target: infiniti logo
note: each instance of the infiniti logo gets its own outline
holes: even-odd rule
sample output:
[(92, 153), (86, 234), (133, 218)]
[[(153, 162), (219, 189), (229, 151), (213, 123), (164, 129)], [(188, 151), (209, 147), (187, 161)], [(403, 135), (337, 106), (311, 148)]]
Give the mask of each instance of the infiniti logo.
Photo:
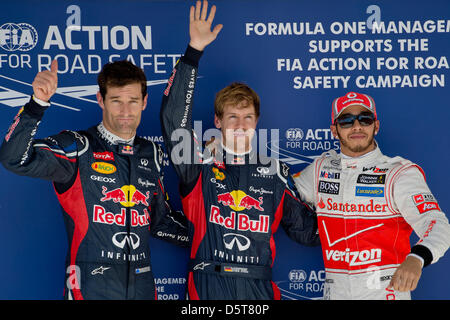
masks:
[(236, 244), (238, 248), (239, 251), (243, 251), (247, 250), (250, 246), (251, 242), (250, 239), (240, 234), (232, 233), (228, 233), (223, 235), (223, 241), (225, 245), (225, 248), (230, 250), (233, 249), (234, 245)]
[(267, 167), (257, 167), (257, 172), (262, 175), (268, 175), (270, 171), (271, 170)]
[(134, 233), (121, 232), (115, 233), (112, 238), (112, 240), (113, 244), (122, 249), (124, 248), (125, 244), (126, 243), (134, 249), (138, 248), (140, 244), (140, 239), (138, 235)]

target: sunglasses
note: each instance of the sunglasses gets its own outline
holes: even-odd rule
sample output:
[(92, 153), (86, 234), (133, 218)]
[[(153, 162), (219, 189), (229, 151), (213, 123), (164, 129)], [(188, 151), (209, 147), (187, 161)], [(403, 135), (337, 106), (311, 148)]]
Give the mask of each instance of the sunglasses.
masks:
[(357, 115), (350, 114), (346, 114), (336, 119), (336, 123), (342, 128), (350, 128), (354, 125), (355, 119), (356, 121), (357, 119), (361, 126), (369, 126), (373, 124), (375, 120), (375, 117), (373, 113), (368, 112), (364, 112)]

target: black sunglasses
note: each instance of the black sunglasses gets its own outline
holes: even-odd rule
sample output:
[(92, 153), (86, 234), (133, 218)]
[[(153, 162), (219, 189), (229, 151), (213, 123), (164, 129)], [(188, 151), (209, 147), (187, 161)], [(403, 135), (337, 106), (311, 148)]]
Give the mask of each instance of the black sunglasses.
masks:
[(373, 124), (375, 120), (375, 117), (373, 113), (367, 112), (363, 112), (357, 115), (350, 114), (346, 114), (336, 119), (336, 123), (342, 128), (350, 128), (354, 125), (355, 119), (356, 121), (357, 119), (361, 126), (369, 126)]

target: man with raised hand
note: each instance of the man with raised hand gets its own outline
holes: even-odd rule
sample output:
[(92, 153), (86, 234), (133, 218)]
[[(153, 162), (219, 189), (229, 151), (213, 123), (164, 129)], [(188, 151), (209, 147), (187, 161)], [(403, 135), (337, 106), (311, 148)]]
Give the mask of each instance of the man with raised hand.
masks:
[(218, 92), (215, 101), (214, 123), (223, 135), (202, 152), (202, 147), (192, 128), (192, 118), (193, 97), (197, 78), (199, 61), (205, 47), (215, 40), (223, 25), (218, 25), (210, 31), (217, 7), (212, 7), (208, 16), (208, 3), (197, 1), (196, 6), (190, 8), (190, 42), (185, 54), (176, 65), (164, 91), (161, 112), (161, 119), (164, 139), (176, 172), (180, 180), (180, 192), (185, 213), (190, 222), (189, 233), (192, 240), (188, 280), (189, 299), (280, 299), (280, 291), (272, 279), (272, 268), (276, 253), (273, 235), (281, 223), (289, 236), (302, 244), (315, 245), (319, 244), (316, 218), (313, 212), (296, 197), (287, 165), (278, 160), (259, 156), (251, 143), (259, 117), (260, 107), (259, 97), (251, 88), (242, 83), (233, 83)]
[(136, 131), (147, 103), (147, 81), (143, 71), (128, 61), (116, 61), (105, 65), (98, 76), (99, 91), (97, 95), (98, 102), (103, 112), (103, 122), (84, 131), (65, 131), (44, 139), (33, 139), (46, 110), (50, 105), (49, 100), (57, 91), (58, 67), (56, 59), (51, 65), (51, 69), (39, 72), (32, 83), (34, 94), (28, 103), (19, 111), (4, 140), (0, 150), (0, 159), (5, 168), (20, 175), (46, 179), (53, 182), (54, 188), (62, 208), (69, 241), (69, 250), (66, 263), (66, 278), (65, 299), (156, 299), (156, 291), (150, 261), (149, 234), (186, 246), (188, 242), (185, 217), (181, 213), (173, 212), (166, 201), (167, 197), (162, 181), (162, 150), (159, 145), (136, 136)]
[[(309, 204), (316, 207), (326, 273), (324, 299), (410, 299), (410, 292), (416, 288), (423, 267), (435, 262), (447, 251), (450, 241), (450, 228), (446, 217), (426, 184), (424, 172), (418, 165), (399, 157), (389, 157), (382, 154), (375, 140), (380, 127), (373, 98), (363, 93), (350, 92), (332, 102), (331, 130), (333, 135), (340, 141), (341, 153), (337, 154), (334, 150), (325, 153), (302, 171), (294, 175), (294, 179), (303, 200)], [(413, 229), (420, 239), (411, 249), (409, 237)]]

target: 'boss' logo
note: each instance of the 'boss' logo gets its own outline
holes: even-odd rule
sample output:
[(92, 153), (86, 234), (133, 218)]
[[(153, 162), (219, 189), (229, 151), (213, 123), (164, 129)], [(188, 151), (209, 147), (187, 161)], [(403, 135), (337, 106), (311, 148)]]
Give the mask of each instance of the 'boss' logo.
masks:
[(322, 193), (332, 194), (336, 195), (339, 194), (340, 183), (338, 182), (332, 182), (319, 180), (319, 189), (318, 191)]

